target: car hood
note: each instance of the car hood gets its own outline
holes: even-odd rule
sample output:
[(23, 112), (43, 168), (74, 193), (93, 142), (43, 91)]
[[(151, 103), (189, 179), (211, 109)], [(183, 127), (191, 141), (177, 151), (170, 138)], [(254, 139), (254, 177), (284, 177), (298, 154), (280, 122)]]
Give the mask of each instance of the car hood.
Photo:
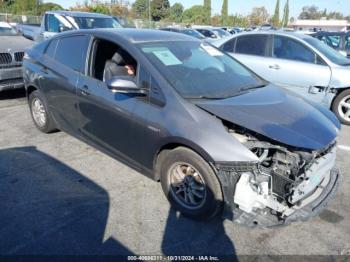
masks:
[(305, 101), (301, 98), (296, 97), (283, 91), (279, 88), (273, 85), (269, 85), (263, 88), (256, 89), (238, 96), (221, 100), (201, 100), (193, 102), (198, 106), (222, 119), (260, 134), (278, 142), (295, 147), (311, 150), (318, 150), (324, 148), (335, 140), (340, 128), (340, 123), (328, 109), (320, 110)]
[(15, 36), (4, 36), (0, 37), (0, 51), (1, 53), (8, 52), (21, 52), (25, 51), (26, 48), (30, 48), (33, 44), (33, 42), (27, 39), (22, 36), (18, 35), (13, 35)]

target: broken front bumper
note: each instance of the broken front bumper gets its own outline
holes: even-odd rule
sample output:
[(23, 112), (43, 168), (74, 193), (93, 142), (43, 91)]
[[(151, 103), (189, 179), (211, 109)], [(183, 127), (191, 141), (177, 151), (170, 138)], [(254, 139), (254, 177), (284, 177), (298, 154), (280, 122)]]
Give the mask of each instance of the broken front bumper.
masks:
[(17, 66), (15, 67), (0, 68), (0, 91), (6, 90), (8, 89), (21, 88), (24, 86), (23, 75), (22, 67)]
[(258, 220), (264, 223), (260, 223), (260, 226), (265, 227), (269, 227), (287, 225), (293, 222), (307, 220), (319, 214), (336, 194), (339, 183), (339, 169), (333, 168), (318, 187), (319, 192), (316, 191), (304, 200), (309, 202), (303, 203), (302, 206), (295, 205), (289, 216), (282, 219), (277, 219), (277, 217), (273, 215), (264, 213), (255, 213), (254, 215), (244, 212), (236, 207), (234, 200), (235, 188), (240, 177), (239, 173), (232, 170), (222, 170), (217, 173), (222, 186), (224, 197), (224, 204), (225, 206), (223, 215), (225, 219), (229, 219), (247, 226), (256, 227), (255, 221)]

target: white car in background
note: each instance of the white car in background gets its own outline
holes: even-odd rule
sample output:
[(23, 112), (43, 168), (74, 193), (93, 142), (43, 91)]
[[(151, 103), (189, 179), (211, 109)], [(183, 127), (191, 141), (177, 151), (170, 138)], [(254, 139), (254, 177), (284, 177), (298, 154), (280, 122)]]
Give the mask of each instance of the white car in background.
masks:
[(350, 60), (340, 54), (336, 51), (315, 38), (304, 34), (275, 31), (268, 31), (266, 32), (256, 32), (244, 33), (224, 39), (211, 42), (214, 45), (227, 52), (242, 63), (251, 69), (260, 76), (268, 81), (276, 84), (303, 96), (307, 99), (317, 103), (321, 103), (332, 110), (343, 124), (350, 125)]

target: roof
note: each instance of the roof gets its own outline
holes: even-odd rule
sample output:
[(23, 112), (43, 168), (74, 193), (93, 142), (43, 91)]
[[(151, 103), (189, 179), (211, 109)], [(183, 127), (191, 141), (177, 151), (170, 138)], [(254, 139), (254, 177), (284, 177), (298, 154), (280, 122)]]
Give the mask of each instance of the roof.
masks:
[(227, 42), (229, 40), (234, 38), (239, 37), (246, 35), (282, 35), (300, 39), (303, 40), (307, 39), (308, 38), (312, 38), (312, 37), (302, 33), (292, 32), (288, 32), (276, 30), (277, 31), (261, 31), (245, 32), (238, 34), (232, 35), (232, 36), (210, 42), (216, 46), (220, 46)]
[(84, 12), (72, 11), (68, 11), (61, 10), (57, 11), (49, 11), (45, 13), (52, 14), (57, 14), (65, 16), (79, 17), (83, 17), (100, 18), (108, 18), (112, 17), (107, 15), (96, 13)]
[(160, 42), (165, 41), (163, 42), (176, 41), (199, 41), (192, 37), (187, 35), (178, 33), (159, 30), (147, 29), (119, 28), (121, 29), (104, 29), (82, 30), (70, 31), (63, 33), (57, 35), (79, 34), (83, 32), (89, 34), (98, 33), (103, 34), (110, 37), (117, 36), (129, 42), (133, 43), (156, 42)]
[(307, 26), (314, 27), (331, 26), (335, 27), (338, 26), (350, 26), (350, 23), (346, 20), (330, 20), (323, 19), (319, 20), (297, 20), (292, 23), (288, 24), (291, 26)]

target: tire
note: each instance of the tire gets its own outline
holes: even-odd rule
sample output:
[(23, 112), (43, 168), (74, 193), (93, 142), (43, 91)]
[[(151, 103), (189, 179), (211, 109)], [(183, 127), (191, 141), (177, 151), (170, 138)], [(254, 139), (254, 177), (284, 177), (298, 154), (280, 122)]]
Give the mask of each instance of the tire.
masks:
[(41, 92), (37, 90), (32, 92), (29, 96), (29, 105), (30, 111), (33, 121), (35, 125), (41, 132), (46, 133), (50, 133), (56, 130), (56, 128), (53, 120), (49, 111), (49, 108), (44, 97), (41, 93)]
[[(216, 175), (210, 165), (200, 156), (189, 149), (183, 147), (179, 147), (173, 150), (162, 152), (158, 159), (158, 163), (162, 188), (165, 195), (173, 207), (179, 211), (185, 216), (197, 220), (208, 220), (215, 217), (222, 209), (223, 203), (223, 196), (220, 183)], [(182, 179), (182, 183), (178, 182)], [(186, 191), (187, 188), (190, 192)]]
[(333, 103), (332, 110), (338, 118), (342, 124), (349, 125), (350, 125), (350, 89), (347, 89), (339, 94), (335, 99)]

